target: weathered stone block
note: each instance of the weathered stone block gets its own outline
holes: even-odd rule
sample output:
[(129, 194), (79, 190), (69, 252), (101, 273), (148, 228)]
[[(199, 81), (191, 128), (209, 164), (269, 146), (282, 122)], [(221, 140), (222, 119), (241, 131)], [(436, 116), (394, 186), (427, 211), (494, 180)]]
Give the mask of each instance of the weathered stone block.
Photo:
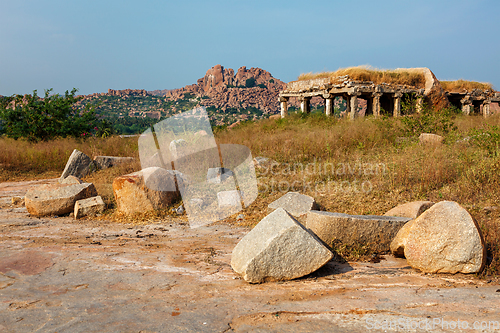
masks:
[(282, 208), (279, 208), (262, 220), (237, 244), (232, 253), (231, 264), (232, 268), (248, 282), (253, 283), (259, 283), (267, 281), (295, 279), (314, 272), (332, 259), (333, 253), (318, 240), (316, 236), (306, 229)]
[(60, 182), (70, 175), (72, 175), (78, 178), (82, 178), (92, 172), (95, 168), (93, 161), (85, 154), (75, 149), (70, 156), (68, 160), (64, 170), (60, 178)]
[(29, 213), (34, 216), (49, 216), (66, 214), (72, 212), (76, 201), (98, 195), (93, 183), (84, 183), (80, 184), (58, 184), (42, 185), (27, 191), (25, 198), (26, 207)]
[(94, 216), (103, 212), (105, 208), (105, 204), (101, 196), (93, 197), (76, 201), (74, 208), (74, 218), (78, 219), (85, 216)]
[(97, 168), (100, 169), (104, 169), (112, 167), (122, 163), (129, 163), (135, 160), (131, 157), (126, 157), (104, 156), (95, 156), (94, 158), (94, 162)]
[(217, 192), (218, 204), (219, 208), (228, 208), (232, 207), (236, 208), (241, 209), (241, 196), (239, 191), (237, 190), (231, 190), (227, 191)]
[(399, 205), (386, 212), (383, 216), (393, 216), (406, 217), (414, 219), (420, 215), (426, 210), (430, 208), (435, 203), (430, 201), (415, 201)]
[(419, 140), (421, 144), (437, 145), (442, 144), (445, 138), (439, 135), (427, 133), (423, 133), (419, 136)]
[(330, 246), (338, 243), (350, 246), (364, 246), (367, 250), (378, 253), (388, 252), (392, 241), (400, 229), (411, 219), (404, 217), (377, 216), (369, 215), (351, 215), (339, 213), (334, 213), (318, 211), (311, 211), (307, 214), (306, 227), (314, 233), (324, 242)]
[(486, 250), (482, 234), (477, 223), (467, 211), (456, 202), (448, 201), (443, 201), (435, 204), (416, 219), (408, 229), (406, 238), (402, 236), (396, 239), (403, 239), (404, 253), (409, 265), (426, 273), (478, 273), (484, 268), (486, 261)]
[(176, 184), (176, 179), (180, 181), (181, 177), (176, 177), (176, 173), (171, 170), (167, 170), (157, 167), (150, 167), (137, 172), (115, 178), (113, 182), (113, 189), (118, 208), (118, 211), (128, 214), (138, 213), (152, 210), (156, 210), (166, 208), (180, 198), (180, 193), (177, 189)]
[(284, 195), (278, 199), (268, 205), (268, 211), (269, 213), (275, 210), (275, 209), (282, 208), (292, 215), (297, 218), (305, 217), (308, 212), (312, 210), (317, 209), (318, 207), (314, 199), (310, 196), (305, 195), (295, 192), (289, 192)]
[(71, 175), (61, 180), (59, 180), (59, 183), (64, 184), (80, 184), (84, 182), (77, 177)]

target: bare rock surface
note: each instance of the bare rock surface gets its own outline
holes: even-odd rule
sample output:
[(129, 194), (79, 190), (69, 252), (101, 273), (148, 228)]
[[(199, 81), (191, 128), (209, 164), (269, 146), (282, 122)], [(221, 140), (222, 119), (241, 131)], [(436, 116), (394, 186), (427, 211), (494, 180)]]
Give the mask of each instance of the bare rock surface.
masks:
[(80, 179), (92, 172), (95, 167), (93, 162), (90, 157), (83, 153), (75, 149), (70, 156), (65, 167), (64, 171), (60, 177), (60, 181), (64, 180), (68, 176), (72, 175)]
[(101, 196), (93, 197), (76, 201), (74, 208), (74, 216), (76, 219), (87, 216), (95, 216), (103, 212), (105, 208), (105, 204)]
[(406, 217), (414, 219), (416, 218), (433, 205), (434, 205), (434, 202), (428, 201), (415, 201), (399, 205), (386, 212), (383, 216), (393, 216)]
[(319, 211), (311, 211), (307, 214), (306, 227), (314, 233), (324, 242), (330, 246), (338, 244), (357, 247), (363, 247), (368, 250), (377, 253), (389, 251), (391, 242), (398, 232), (412, 218), (385, 216), (361, 215), (352, 215)]
[(31, 189), (26, 193), (25, 200), (25, 204), (29, 213), (34, 216), (50, 216), (67, 214), (73, 211), (76, 200), (85, 199), (97, 195), (97, 191), (92, 183), (83, 183), (81, 184), (65, 184), (43, 185)]
[(231, 266), (237, 273), (241, 274), (246, 281), (252, 283), (259, 283), (267, 281), (284, 280), (289, 280), (301, 277), (315, 271), (332, 259), (333, 253), (328, 249), (312, 234), (283, 209), (279, 208), (259, 222), (238, 244), (233, 251), (231, 259)]
[(278, 199), (268, 205), (268, 212), (271, 212), (279, 208), (283, 208), (290, 214), (297, 218), (305, 217), (308, 212), (312, 210), (317, 209), (318, 207), (314, 199), (310, 196), (298, 193), (299, 192), (289, 192), (284, 195)]
[(118, 210), (126, 214), (131, 214), (166, 208), (180, 198), (180, 193), (177, 189), (176, 184), (176, 174), (173, 170), (168, 170), (157, 167), (150, 167), (143, 170), (115, 178), (113, 182), (113, 190), (117, 205)]
[(131, 162), (135, 159), (131, 157), (127, 157), (105, 156), (95, 156), (94, 158), (94, 162), (97, 168), (100, 169), (104, 169), (112, 167), (122, 163), (129, 163)]
[(448, 201), (441, 201), (433, 206), (417, 218), (411, 226), (404, 244), (404, 253), (409, 265), (424, 272), (431, 273), (474, 273), (479, 272), (483, 269), (486, 262), (486, 251), (482, 234), (476, 222), (468, 212), (456, 202)]
[[(481, 279), (473, 275), (425, 274), (409, 267), (406, 260), (387, 255), (379, 262), (330, 262), (312, 274), (296, 280), (271, 282), (257, 285), (249, 284), (230, 268), (231, 251), (250, 229), (223, 222), (191, 229), (184, 216), (138, 224), (87, 219), (77, 220), (68, 217), (50, 218), (35, 218), (22, 211), (8, 211), (12, 195), (23, 196), (30, 187), (46, 183), (57, 183), (55, 179), (35, 181), (0, 183), (0, 332), (207, 332), (383, 332), (382, 325), (404, 323), (397, 331), (452, 332), (448, 325), (467, 324), (469, 329), (458, 330), (466, 332), (496, 332), (500, 327), (499, 320), (500, 282), (497, 278)], [(430, 329), (414, 329), (419, 325), (430, 325)], [(483, 330), (473, 329), (475, 323), (483, 326)]]

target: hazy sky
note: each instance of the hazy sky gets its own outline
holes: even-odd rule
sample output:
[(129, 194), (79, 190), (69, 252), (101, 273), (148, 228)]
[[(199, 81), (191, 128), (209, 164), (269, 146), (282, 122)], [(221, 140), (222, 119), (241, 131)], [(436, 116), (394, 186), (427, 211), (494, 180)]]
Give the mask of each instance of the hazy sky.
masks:
[(429, 67), (439, 79), (461, 79), (490, 82), (500, 91), (500, 0), (451, 1), (428, 0), (412, 1), (355, 0), (295, 1), (250, 0), (206, 1), (105, 1), (84, 0), (10, 1), (0, 0), (0, 96), (31, 92), (37, 89), (41, 95), (47, 87), (61, 93), (74, 87), (82, 94), (104, 92), (108, 89), (172, 89), (195, 83), (208, 69), (217, 64), (237, 70), (241, 66), (263, 68), (279, 79), (288, 82), (296, 79), (299, 74), (367, 64), (378, 68)]

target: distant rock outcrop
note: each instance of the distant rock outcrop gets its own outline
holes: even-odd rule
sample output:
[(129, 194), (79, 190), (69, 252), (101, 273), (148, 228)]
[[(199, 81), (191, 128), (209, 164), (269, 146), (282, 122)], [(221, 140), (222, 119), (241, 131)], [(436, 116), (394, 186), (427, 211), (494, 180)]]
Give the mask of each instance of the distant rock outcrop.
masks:
[(239, 110), (254, 107), (261, 110), (265, 113), (277, 113), (279, 109), (278, 97), (279, 91), (285, 88), (287, 84), (275, 78), (268, 72), (259, 68), (252, 68), (248, 69), (244, 66), (239, 68), (236, 73), (230, 68), (227, 69), (220, 65), (216, 65), (207, 71), (204, 77), (199, 79), (196, 84), (186, 86), (180, 89), (168, 90), (158, 90), (150, 92), (156, 95), (162, 95), (173, 100), (182, 99), (185, 94), (189, 93), (202, 98), (200, 104), (207, 107), (212, 106), (225, 111), (230, 108), (234, 108)]

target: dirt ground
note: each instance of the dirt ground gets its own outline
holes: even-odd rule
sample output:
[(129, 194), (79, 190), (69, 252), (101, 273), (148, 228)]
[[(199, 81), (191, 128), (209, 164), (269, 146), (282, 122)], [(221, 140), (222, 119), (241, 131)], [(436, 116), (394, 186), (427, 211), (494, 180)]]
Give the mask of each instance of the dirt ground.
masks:
[(29, 187), (56, 180), (38, 181), (0, 184), (0, 332), (313, 332), (422, 331), (445, 332), (451, 331), (500, 332), (500, 288), (498, 281), (484, 280), (465, 275), (439, 275), (423, 274), (410, 268), (404, 260), (387, 255), (379, 262), (331, 262), (313, 274), (293, 281), (249, 284), (232, 271), (230, 263), (232, 249), (250, 229), (222, 223), (191, 229), (184, 217), (143, 225), (135, 225), (93, 220), (75, 220), (69, 217), (49, 218), (31, 218), (24, 207), (12, 207), (11, 196), (23, 196)]

